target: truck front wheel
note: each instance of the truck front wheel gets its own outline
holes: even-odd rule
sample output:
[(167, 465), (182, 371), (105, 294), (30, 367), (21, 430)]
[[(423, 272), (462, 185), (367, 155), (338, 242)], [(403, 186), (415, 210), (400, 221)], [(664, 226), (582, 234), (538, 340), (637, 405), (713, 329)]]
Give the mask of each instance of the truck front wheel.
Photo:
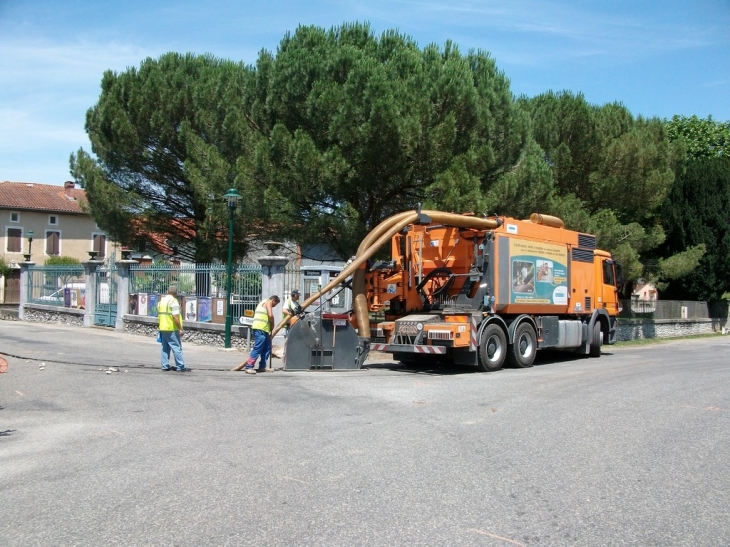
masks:
[(590, 356), (595, 357), (599, 357), (601, 354), (601, 348), (603, 340), (602, 331), (601, 332), (600, 322), (596, 319), (593, 329), (592, 337), (589, 352)]
[(506, 355), (506, 338), (502, 329), (497, 324), (489, 324), (482, 332), (480, 340), (479, 350), (478, 369), (485, 372), (494, 371), (501, 369), (504, 363)]
[(508, 357), (509, 364), (515, 367), (522, 368), (531, 367), (535, 361), (537, 346), (537, 339), (535, 331), (530, 324), (525, 322), (520, 324), (517, 328), (514, 335), (514, 342), (510, 349)]

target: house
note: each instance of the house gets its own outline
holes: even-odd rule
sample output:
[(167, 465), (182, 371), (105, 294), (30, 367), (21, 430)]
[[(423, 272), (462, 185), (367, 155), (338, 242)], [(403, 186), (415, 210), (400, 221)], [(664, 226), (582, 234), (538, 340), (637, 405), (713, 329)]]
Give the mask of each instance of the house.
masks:
[(658, 297), (658, 292), (654, 284), (646, 282), (640, 278), (635, 284), (631, 297), (631, 308), (634, 313), (654, 313), (656, 309)]
[(658, 292), (654, 284), (645, 282), (643, 279), (638, 279), (634, 287), (632, 294), (632, 300), (636, 300), (648, 302), (654, 302), (658, 300)]
[[(19, 263), (28, 260), (41, 266), (51, 257), (61, 255), (75, 258), (82, 262), (90, 260), (90, 252), (95, 252), (97, 259), (105, 260), (112, 256), (119, 258), (120, 250), (97, 225), (89, 213), (83, 210), (85, 191), (75, 187), (75, 183), (68, 181), (62, 186), (33, 183), (2, 181), (0, 185), (0, 257), (10, 268), (17, 268)], [(7, 279), (3, 279), (0, 289), (6, 287)]]

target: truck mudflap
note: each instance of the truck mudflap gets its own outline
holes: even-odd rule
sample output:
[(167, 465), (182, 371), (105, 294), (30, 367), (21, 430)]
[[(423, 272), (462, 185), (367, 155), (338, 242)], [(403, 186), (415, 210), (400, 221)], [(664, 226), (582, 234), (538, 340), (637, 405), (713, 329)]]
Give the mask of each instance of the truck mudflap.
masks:
[(609, 317), (609, 329), (608, 344), (610, 345), (615, 344), (617, 340), (619, 321), (618, 317)]
[(370, 343), (370, 350), (388, 353), (413, 353), (420, 354), (443, 355), (447, 353), (447, 348), (443, 346), (423, 345), (406, 345), (398, 344), (376, 343)]

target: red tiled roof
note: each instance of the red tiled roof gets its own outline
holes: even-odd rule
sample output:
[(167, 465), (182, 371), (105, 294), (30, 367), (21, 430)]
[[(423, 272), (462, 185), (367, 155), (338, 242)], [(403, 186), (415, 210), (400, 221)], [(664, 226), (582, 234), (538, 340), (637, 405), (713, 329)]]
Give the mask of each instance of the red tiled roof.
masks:
[(81, 202), (85, 201), (85, 190), (73, 188), (67, 183), (68, 187), (35, 183), (2, 181), (0, 185), (0, 208), (36, 211), (48, 211), (78, 214), (86, 214), (81, 207)]

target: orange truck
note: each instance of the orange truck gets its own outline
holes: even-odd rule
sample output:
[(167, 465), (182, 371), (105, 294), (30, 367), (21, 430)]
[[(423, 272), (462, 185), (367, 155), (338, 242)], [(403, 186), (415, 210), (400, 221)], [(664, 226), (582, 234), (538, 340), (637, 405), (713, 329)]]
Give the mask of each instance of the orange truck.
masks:
[[(559, 218), (534, 213), (527, 221), (504, 217), (481, 218), (477, 216), (418, 210), (399, 214), (385, 221), (366, 237), (352, 262), (330, 285), (346, 282), (353, 290), (354, 309), (348, 320), (358, 337), (346, 336), (342, 318), (303, 321), (293, 326), (288, 343), (309, 345), (310, 352), (301, 352), (303, 361), (286, 368), (359, 368), (370, 350), (391, 353), (396, 360), (409, 363), (437, 360), (447, 363), (473, 366), (482, 371), (494, 371), (506, 364), (518, 367), (531, 367), (540, 348), (561, 349), (598, 357), (602, 345), (616, 342), (619, 309), (618, 290), (622, 269), (608, 252), (597, 249), (595, 236), (566, 229)], [(371, 258), (388, 242), (391, 248), (390, 259), (376, 262)], [(336, 348), (336, 337), (358, 347), (352, 352)], [(328, 366), (312, 366), (312, 362), (320, 364), (326, 354)], [(327, 332), (308, 332), (325, 325)], [(328, 342), (332, 328), (332, 344)]]

